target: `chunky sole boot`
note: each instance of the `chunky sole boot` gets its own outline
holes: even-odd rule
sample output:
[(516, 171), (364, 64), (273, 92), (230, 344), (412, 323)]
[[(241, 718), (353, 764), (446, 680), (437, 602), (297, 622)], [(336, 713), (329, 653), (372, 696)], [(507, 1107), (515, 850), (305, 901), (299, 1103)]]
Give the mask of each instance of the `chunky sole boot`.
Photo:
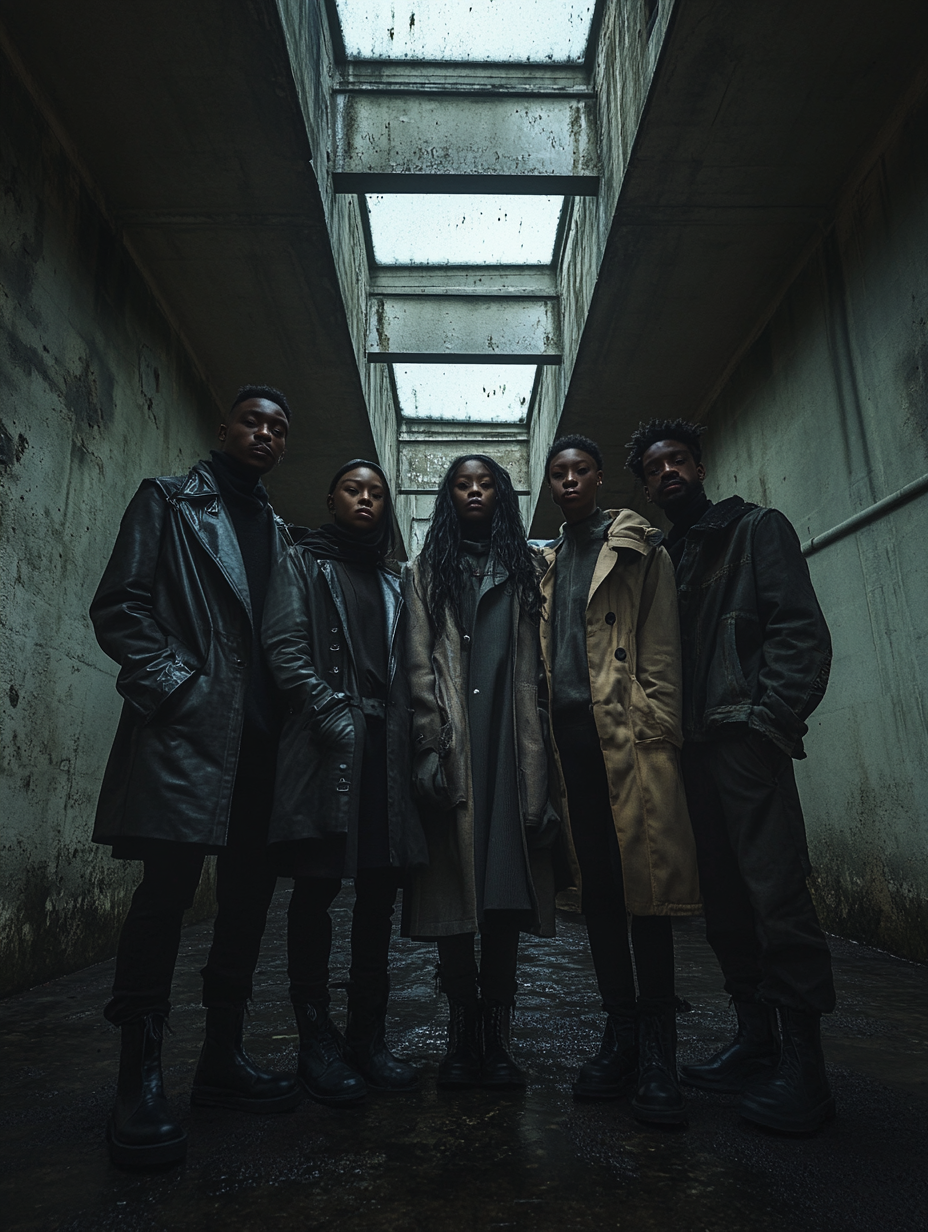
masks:
[(510, 1055), (510, 1030), (512, 1007), (489, 1001), (483, 1001), (483, 1047), (482, 1086), (499, 1089), (521, 1089), (527, 1085), (526, 1076)]
[(478, 1000), (476, 996), (467, 1000), (456, 1000), (449, 998), (448, 1048), (445, 1057), (439, 1062), (437, 1084), (440, 1089), (461, 1089), (477, 1087), (481, 1084), (481, 1052), (480, 1009)]
[(695, 1088), (720, 1094), (740, 1094), (750, 1080), (773, 1070), (779, 1058), (779, 1038), (776, 1025), (776, 1012), (772, 1007), (756, 1002), (735, 1001), (734, 1005), (739, 1025), (733, 1041), (704, 1061), (679, 1067), (680, 1082)]
[(372, 1012), (353, 1011), (349, 1006), (345, 1060), (362, 1075), (369, 1089), (387, 1093), (405, 1093), (416, 1089), (419, 1084), (419, 1074), (411, 1065), (395, 1056), (385, 1044), (386, 1007)]
[(294, 1006), (300, 1038), (300, 1047), (298, 1057), (298, 1077), (312, 1099), (324, 1105), (338, 1108), (356, 1105), (367, 1097), (368, 1087), (362, 1075), (346, 1061), (344, 1040), (329, 1016), (326, 1005), (310, 1003)]
[(638, 1071), (638, 1051), (635, 1019), (608, 1015), (599, 1051), (595, 1056), (582, 1063), (572, 1087), (574, 1098), (580, 1100), (607, 1100), (619, 1098), (627, 1092), (630, 1082)]
[(206, 1019), (206, 1032), (191, 1092), (191, 1103), (196, 1106), (215, 1107), (261, 1114), (293, 1111), (303, 1099), (302, 1087), (293, 1075), (260, 1070), (243, 1046), (244, 1005), (236, 1007), (208, 1007)]
[(639, 1060), (638, 1083), (636, 1093), (631, 1103), (632, 1112), (638, 1120), (663, 1127), (687, 1124), (686, 1102), (680, 1089), (676, 1068), (676, 1033), (675, 1012), (670, 1010), (659, 1014), (642, 1015), (638, 1020)]
[(140, 1021), (123, 1025), (119, 1071), (114, 1109), (107, 1126), (106, 1140), (111, 1161), (116, 1167), (127, 1170), (163, 1168), (183, 1162), (187, 1152), (187, 1136), (171, 1115), (164, 1092), (161, 1062), (161, 1052), (165, 1020), (162, 1014), (150, 1014)]
[(771, 1074), (754, 1079), (743, 1092), (739, 1112), (745, 1119), (769, 1129), (786, 1133), (810, 1133), (835, 1117), (835, 1103), (827, 1079), (820, 1037), (820, 1014), (783, 1007), (779, 1010), (781, 1033), (780, 1060)]

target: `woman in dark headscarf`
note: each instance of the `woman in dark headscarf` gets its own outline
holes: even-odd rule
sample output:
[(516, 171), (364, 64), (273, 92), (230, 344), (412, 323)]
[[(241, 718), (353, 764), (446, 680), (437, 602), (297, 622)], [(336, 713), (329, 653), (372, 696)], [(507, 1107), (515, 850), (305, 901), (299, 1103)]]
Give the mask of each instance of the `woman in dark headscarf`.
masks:
[[(403, 664), (403, 605), (398, 572), (388, 561), (393, 548), (393, 508), (387, 479), (377, 464), (355, 458), (333, 477), (327, 500), (334, 522), (306, 535), (276, 567), (265, 606), (262, 639), (270, 668), (292, 707), (280, 744), (275, 800), (270, 829), (271, 855), (280, 874), (295, 878), (288, 914), (288, 972), (300, 1037), (298, 1072), (313, 1099), (335, 1106), (358, 1102), (370, 1086), (402, 1092), (417, 1085), (417, 1071), (391, 1054), (384, 1040), (386, 1007), (389, 991), (388, 952), (395, 899), (405, 871), (427, 861), (423, 832), (410, 795), (410, 717), (407, 674)], [(332, 935), (330, 907), (345, 877), (355, 880), (348, 1000), (347, 1042), (329, 1017), (328, 966)]]

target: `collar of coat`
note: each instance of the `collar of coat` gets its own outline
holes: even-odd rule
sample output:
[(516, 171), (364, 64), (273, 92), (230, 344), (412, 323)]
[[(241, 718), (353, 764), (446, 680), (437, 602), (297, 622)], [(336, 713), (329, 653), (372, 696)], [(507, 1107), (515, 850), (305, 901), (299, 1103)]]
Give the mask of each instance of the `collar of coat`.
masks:
[(734, 495), (717, 503), (711, 504), (709, 508), (699, 521), (691, 528), (688, 534), (696, 532), (705, 533), (724, 529), (747, 514), (760, 507), (755, 504), (744, 501), (740, 496)]
[[(629, 549), (645, 556), (655, 549), (665, 537), (660, 529), (652, 526), (645, 518), (629, 509), (606, 510), (612, 520), (603, 536), (603, 547), (597, 560), (590, 588), (588, 602), (611, 571), (617, 560), (619, 549)], [(563, 525), (560, 538), (542, 552), (547, 567), (540, 583), (543, 599), (548, 600), (553, 589), (554, 566), (558, 552), (563, 544)], [(546, 613), (550, 609), (546, 603)]]
[[(181, 485), (172, 495), (172, 500), (209, 501), (214, 503), (209, 512), (217, 512), (222, 498), (212, 470), (208, 463), (202, 461), (195, 464), (188, 473)], [(288, 543), (293, 542), (284, 522), (269, 504), (269, 508), (275, 525)]]

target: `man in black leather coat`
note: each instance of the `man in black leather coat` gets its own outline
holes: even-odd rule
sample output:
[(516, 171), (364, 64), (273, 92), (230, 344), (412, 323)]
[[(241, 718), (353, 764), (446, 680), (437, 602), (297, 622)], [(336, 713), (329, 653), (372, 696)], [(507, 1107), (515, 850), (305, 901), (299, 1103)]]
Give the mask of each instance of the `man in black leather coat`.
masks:
[(702, 1063), (679, 1067), (682, 1080), (702, 1089), (741, 1094), (740, 1113), (750, 1120), (783, 1131), (809, 1131), (835, 1114), (820, 1043), (820, 1016), (834, 1009), (835, 997), (829, 952), (806, 881), (810, 869), (803, 817), (791, 761), (802, 757), (806, 720), (824, 696), (831, 662), (831, 641), (794, 528), (780, 512), (730, 497), (714, 505), (705, 497), (700, 442), (702, 426), (680, 421), (653, 420), (634, 434), (628, 466), (644, 483), (645, 494), (673, 523), (666, 545), (676, 568), (683, 663), (683, 771), (695, 839), (708, 938), (719, 960), (738, 1017), (738, 1031), (732, 1044)]
[(186, 1136), (170, 1114), (161, 1083), (161, 1046), (184, 911), (192, 905), (206, 854), (217, 853), (218, 914), (204, 977), (206, 1037), (194, 1081), (193, 1103), (261, 1112), (284, 1111), (299, 1102), (300, 1090), (291, 1076), (259, 1071), (241, 1045), (243, 1020), (275, 880), (265, 853), (283, 708), (260, 646), (261, 616), (271, 568), (289, 544), (289, 536), (269, 504), (261, 479), (283, 459), (291, 414), (283, 395), (267, 386), (242, 388), (218, 434), (221, 446), (186, 475), (144, 480), (127, 510), (90, 612), (99, 645), (120, 667), (116, 687), (125, 701), (99, 797), (93, 841), (111, 845), (114, 858), (142, 859), (144, 870), (120, 935), (113, 992), (104, 1015), (123, 1032), (116, 1102), (107, 1133), (111, 1157), (118, 1166), (156, 1166), (181, 1160), (186, 1153)]

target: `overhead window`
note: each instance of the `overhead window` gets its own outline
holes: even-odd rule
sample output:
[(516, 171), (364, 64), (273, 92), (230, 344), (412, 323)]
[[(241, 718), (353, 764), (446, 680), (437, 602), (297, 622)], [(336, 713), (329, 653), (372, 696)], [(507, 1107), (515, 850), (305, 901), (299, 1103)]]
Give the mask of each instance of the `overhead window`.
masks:
[(594, 9), (594, 0), (424, 0), (420, 3), (410, 0), (402, 6), (394, 0), (337, 0), (337, 9), (346, 53), (351, 59), (574, 64), (584, 61)]
[(435, 365), (431, 364), (397, 365), (393, 368), (401, 414), (407, 418), (486, 422), (524, 423), (528, 411), (537, 368), (533, 366), (468, 364)]
[(551, 264), (564, 197), (493, 195), (370, 194), (366, 197), (375, 262), (386, 265), (480, 265)]

